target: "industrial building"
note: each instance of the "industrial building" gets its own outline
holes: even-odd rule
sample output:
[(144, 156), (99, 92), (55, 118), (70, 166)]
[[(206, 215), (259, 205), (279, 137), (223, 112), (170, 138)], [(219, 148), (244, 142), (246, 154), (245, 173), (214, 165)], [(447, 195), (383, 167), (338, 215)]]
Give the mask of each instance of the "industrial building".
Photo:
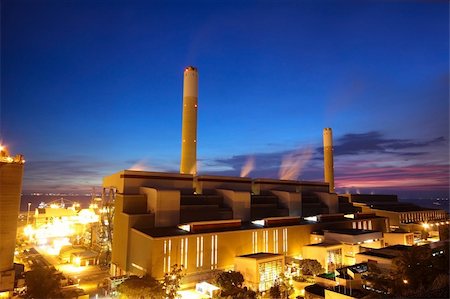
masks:
[(105, 177), (102, 184), (105, 189), (114, 190), (115, 208), (111, 274), (117, 276), (129, 274), (148, 275), (161, 279), (175, 264), (183, 266), (186, 274), (185, 282), (197, 282), (211, 277), (216, 271), (236, 269), (245, 274), (246, 284), (260, 291), (268, 289), (287, 263), (292, 263), (305, 257), (317, 259), (327, 271), (356, 263), (358, 254), (372, 248), (384, 247), (383, 233), (389, 231), (389, 226), (395, 225), (395, 220), (391, 220), (388, 215), (382, 215), (354, 195), (336, 195), (334, 186), (333, 145), (331, 128), (324, 128), (323, 133), (324, 161), (324, 182), (319, 182), (257, 178), (197, 175), (197, 143), (198, 73), (196, 67), (187, 67), (184, 71), (182, 129), (180, 173), (153, 172), (124, 170)]
[(140, 275), (148, 274), (161, 279), (173, 264), (183, 265), (188, 276), (211, 273), (218, 269), (234, 269), (238, 257), (260, 253), (280, 254), (284, 257), (294, 259), (302, 256), (304, 246), (309, 245), (312, 232), (341, 228), (350, 230), (355, 226), (367, 226), (376, 231), (384, 232), (387, 228), (385, 218), (363, 213), (354, 214), (349, 218), (340, 213), (341, 206), (336, 194), (329, 192), (329, 184), (321, 182), (290, 181), (267, 179), (255, 179), (234, 177), (196, 176), (184, 174), (132, 171), (125, 170), (104, 178), (103, 185), (116, 188), (115, 205), (114, 234), (112, 256), (112, 275), (121, 275), (131, 273)]
[(17, 221), (19, 214), (20, 202), (22, 186), (22, 180), (25, 160), (21, 154), (11, 158), (4, 146), (0, 145), (0, 241), (0, 298), (4, 293), (7, 298), (9, 293), (13, 290), (15, 278), (14, 261), (14, 254), (16, 242), (17, 225)]

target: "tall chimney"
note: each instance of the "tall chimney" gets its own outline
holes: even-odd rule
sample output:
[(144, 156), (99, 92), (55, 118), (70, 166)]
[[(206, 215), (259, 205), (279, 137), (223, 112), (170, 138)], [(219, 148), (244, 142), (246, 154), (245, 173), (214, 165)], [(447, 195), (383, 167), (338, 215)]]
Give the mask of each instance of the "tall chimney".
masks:
[(198, 73), (196, 68), (192, 66), (188, 66), (184, 71), (183, 96), (182, 132), (182, 143), (181, 154), (180, 173), (185, 174), (196, 174), (197, 172), (196, 154), (197, 136), (197, 119), (198, 97)]
[(329, 189), (330, 193), (334, 193), (335, 192), (334, 187), (334, 175), (333, 154), (332, 133), (332, 129), (330, 128), (324, 128), (323, 133), (324, 160), (324, 178), (325, 182), (329, 183)]

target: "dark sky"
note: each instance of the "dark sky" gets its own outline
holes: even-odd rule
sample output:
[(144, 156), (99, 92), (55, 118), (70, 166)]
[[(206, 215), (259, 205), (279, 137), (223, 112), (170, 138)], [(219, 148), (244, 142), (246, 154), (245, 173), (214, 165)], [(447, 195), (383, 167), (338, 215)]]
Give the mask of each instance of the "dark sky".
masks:
[(449, 178), (449, 1), (62, 1), (38, 1), (3, 0), (1, 4), (1, 84), (0, 139), (14, 153), (23, 153), (27, 158), (24, 191), (82, 191), (101, 184), (102, 177), (124, 169), (178, 171), (180, 153), (183, 68), (191, 64), (199, 68), (199, 100), (198, 145), (199, 171), (205, 174), (223, 174), (239, 176), (245, 163), (253, 165), (249, 177), (276, 177), (290, 172), (289, 178), (323, 181), (321, 145), (323, 127), (332, 127), (334, 135), (336, 184), (339, 191), (395, 193), (405, 196), (448, 196)]

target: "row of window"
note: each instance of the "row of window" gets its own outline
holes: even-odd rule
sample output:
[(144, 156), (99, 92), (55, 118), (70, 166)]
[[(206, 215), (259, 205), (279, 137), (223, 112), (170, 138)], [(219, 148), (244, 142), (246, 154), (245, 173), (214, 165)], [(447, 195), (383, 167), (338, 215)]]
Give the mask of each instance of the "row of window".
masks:
[[(269, 247), (269, 230), (262, 230), (262, 248), (258, 248), (258, 231), (252, 232), (252, 248), (254, 254), (261, 251), (266, 252), (270, 252)], [(279, 240), (278, 236), (280, 230), (276, 229), (272, 231), (273, 253), (279, 253)], [(287, 228), (282, 228), (282, 253), (287, 254), (288, 250), (288, 235)]]
[(425, 212), (421, 211), (422, 212), (414, 212), (402, 213), (399, 215), (399, 219), (401, 223), (406, 223), (423, 221), (427, 221), (444, 219), (447, 217), (446, 216), (445, 212), (441, 211), (429, 211)]
[(370, 220), (366, 221), (356, 221), (352, 222), (352, 227), (353, 229), (357, 229), (372, 230), (372, 221)]
[[(262, 236), (262, 249), (258, 245), (259, 240), (257, 231), (252, 232), (252, 249), (254, 254), (261, 251), (265, 252), (269, 252), (269, 230), (264, 230), (261, 232)], [(163, 271), (166, 272), (170, 271), (172, 251), (172, 240), (164, 240), (163, 245)], [(204, 243), (205, 241), (203, 235), (196, 238), (195, 248), (196, 252), (196, 268), (203, 268), (204, 262)], [(210, 256), (211, 260), (211, 269), (216, 269), (218, 264), (218, 235), (211, 235), (211, 244), (210, 248), (211, 252)], [(188, 264), (189, 238), (182, 238), (180, 241), (180, 263), (187, 269)], [(279, 253), (279, 230), (277, 229), (272, 231), (273, 253)], [(282, 253), (287, 254), (288, 250), (288, 233), (287, 228), (282, 228)]]

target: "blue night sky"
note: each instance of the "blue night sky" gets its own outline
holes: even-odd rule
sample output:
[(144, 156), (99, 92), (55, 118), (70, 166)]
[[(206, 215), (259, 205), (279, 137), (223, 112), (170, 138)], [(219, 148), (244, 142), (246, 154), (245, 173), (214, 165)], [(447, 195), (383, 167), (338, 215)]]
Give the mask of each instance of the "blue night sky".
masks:
[(334, 132), (336, 191), (395, 193), (405, 197), (448, 196), (449, 178), (449, 1), (188, 1), (36, 1), (6, 0), (1, 2), (1, 86), (0, 139), (14, 154), (23, 153), (27, 161), (23, 190), (38, 192), (81, 192), (101, 184), (102, 177), (124, 169), (135, 169), (178, 172), (180, 155), (183, 69), (190, 64), (199, 68), (198, 155), (200, 174), (239, 175), (244, 165), (253, 165), (248, 176), (277, 178), (288, 172), (290, 179), (323, 180), (322, 129), (331, 126)]

